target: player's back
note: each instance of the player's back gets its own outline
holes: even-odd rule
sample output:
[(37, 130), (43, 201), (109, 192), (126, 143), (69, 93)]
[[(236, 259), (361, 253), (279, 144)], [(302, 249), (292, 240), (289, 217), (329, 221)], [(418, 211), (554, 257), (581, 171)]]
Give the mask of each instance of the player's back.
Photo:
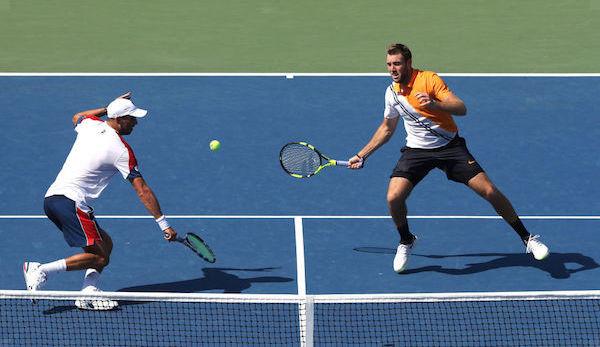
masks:
[(48, 190), (45, 196), (56, 195), (64, 195), (77, 202), (85, 202), (89, 198), (97, 198), (104, 189), (113, 175), (119, 171), (115, 164), (121, 157), (128, 155), (128, 150), (124, 142), (113, 128), (101, 120), (93, 117), (83, 120), (75, 129), (78, 135), (64, 164), (55, 181)]

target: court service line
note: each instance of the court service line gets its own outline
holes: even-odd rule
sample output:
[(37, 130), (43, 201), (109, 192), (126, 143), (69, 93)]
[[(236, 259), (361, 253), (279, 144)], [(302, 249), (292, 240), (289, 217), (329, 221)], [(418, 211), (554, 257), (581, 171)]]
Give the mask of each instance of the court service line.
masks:
[[(175, 219), (294, 219), (292, 220), (301, 219), (390, 219), (390, 216), (366, 215), (167, 215), (168, 218)], [(600, 216), (588, 215), (522, 215), (520, 219), (537, 220), (600, 220)], [(412, 219), (501, 219), (501, 217), (496, 215), (414, 215), (407, 218)], [(101, 219), (151, 219), (154, 217), (147, 215), (97, 215), (96, 218)], [(48, 217), (43, 215), (0, 215), (0, 219), (44, 219)]]

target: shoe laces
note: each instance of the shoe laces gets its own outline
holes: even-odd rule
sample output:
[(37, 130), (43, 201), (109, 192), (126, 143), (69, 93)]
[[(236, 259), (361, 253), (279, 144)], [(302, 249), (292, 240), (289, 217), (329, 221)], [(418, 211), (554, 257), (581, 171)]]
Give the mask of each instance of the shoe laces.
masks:
[(534, 235), (529, 237), (526, 248), (526, 253), (531, 253), (533, 250), (533, 248), (541, 246), (543, 244), (537, 239), (541, 236), (539, 235)]
[(399, 244), (397, 251), (401, 253), (408, 254), (412, 248), (412, 247), (414, 244), (414, 242), (410, 244)]

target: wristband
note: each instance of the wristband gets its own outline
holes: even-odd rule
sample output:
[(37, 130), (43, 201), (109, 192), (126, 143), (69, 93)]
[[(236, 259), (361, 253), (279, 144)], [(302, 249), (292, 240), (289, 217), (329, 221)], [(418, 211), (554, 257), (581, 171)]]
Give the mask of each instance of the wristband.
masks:
[(166, 219), (167, 218), (163, 215), (157, 219), (155, 220), (161, 230), (163, 231), (171, 227), (170, 226), (170, 225)]

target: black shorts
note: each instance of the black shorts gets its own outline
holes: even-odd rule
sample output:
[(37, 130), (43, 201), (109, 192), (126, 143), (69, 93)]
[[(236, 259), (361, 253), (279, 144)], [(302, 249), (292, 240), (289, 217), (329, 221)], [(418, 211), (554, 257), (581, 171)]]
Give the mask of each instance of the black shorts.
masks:
[(457, 135), (451, 142), (444, 146), (433, 149), (420, 149), (405, 147), (402, 150), (402, 155), (392, 173), (390, 177), (403, 177), (409, 180), (415, 187), (434, 167), (444, 171), (449, 179), (461, 183), (466, 184), (471, 178), (484, 171), (467, 149), (466, 143), (465, 139)]

